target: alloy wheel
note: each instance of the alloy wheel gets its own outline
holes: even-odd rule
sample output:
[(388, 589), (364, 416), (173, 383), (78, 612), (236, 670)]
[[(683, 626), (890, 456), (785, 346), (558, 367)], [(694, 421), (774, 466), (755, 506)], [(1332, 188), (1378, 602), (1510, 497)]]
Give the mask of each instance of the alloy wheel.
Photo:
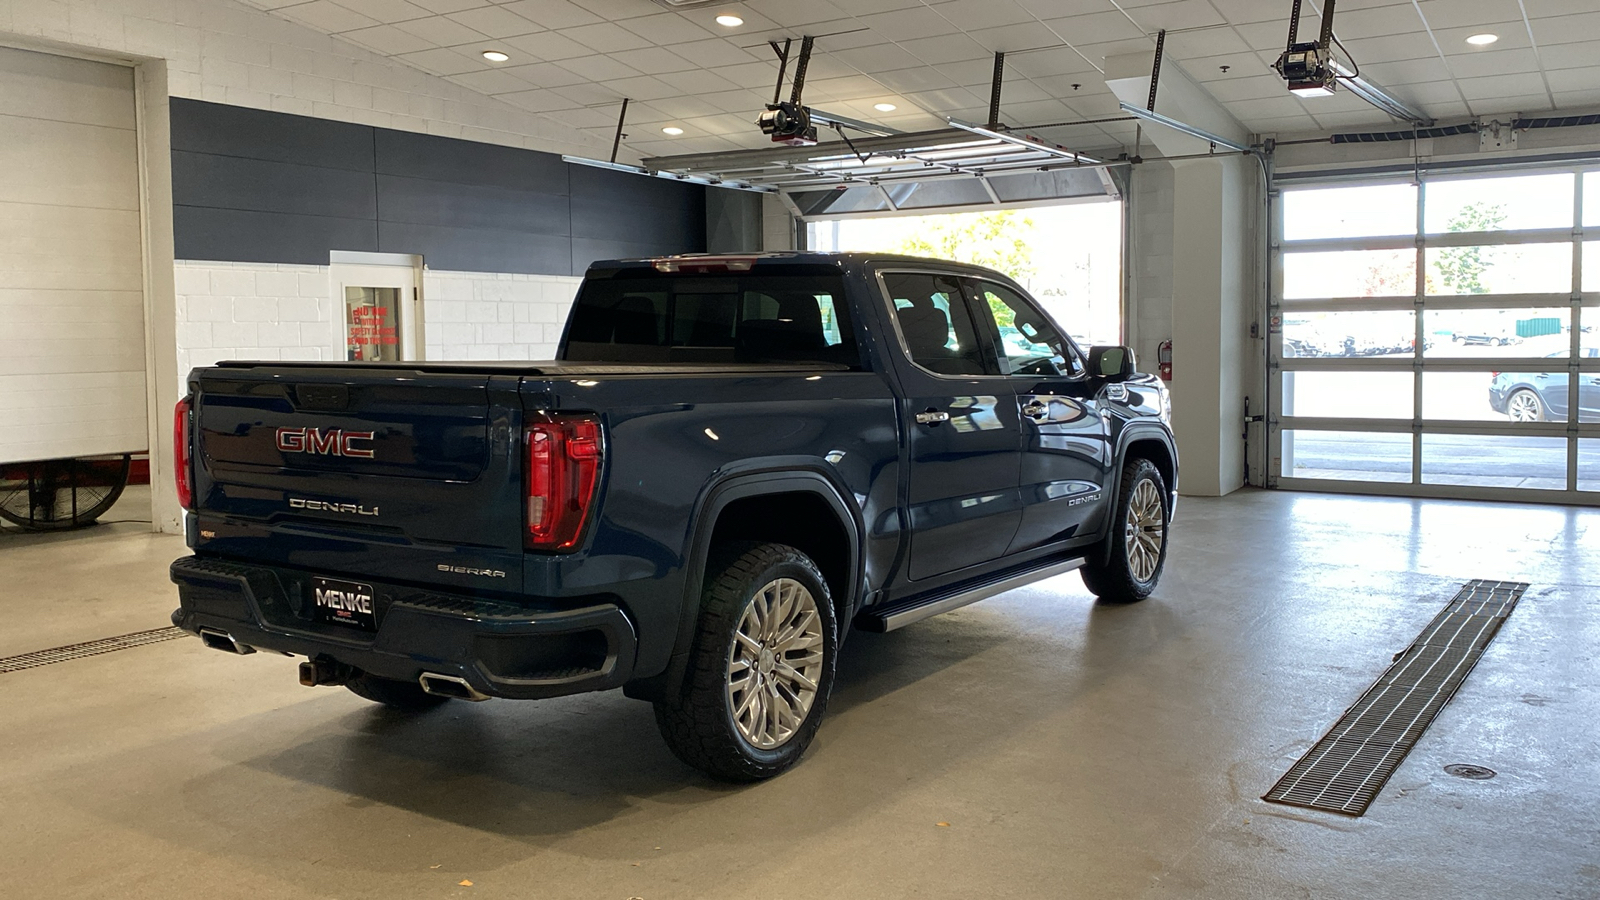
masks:
[(1165, 506), (1157, 486), (1149, 479), (1143, 479), (1134, 488), (1129, 502), (1125, 527), (1125, 550), (1131, 575), (1139, 582), (1148, 582), (1154, 577), (1160, 564), (1165, 530)]
[(735, 631), (726, 671), (727, 699), (734, 723), (742, 737), (757, 749), (772, 750), (786, 743), (804, 724), (816, 699), (823, 668), (822, 621), (814, 595), (800, 581), (779, 577), (755, 591)]
[(1519, 390), (1509, 398), (1507, 413), (1511, 421), (1528, 423), (1540, 421), (1541, 410), (1539, 401), (1531, 392), (1524, 390)]

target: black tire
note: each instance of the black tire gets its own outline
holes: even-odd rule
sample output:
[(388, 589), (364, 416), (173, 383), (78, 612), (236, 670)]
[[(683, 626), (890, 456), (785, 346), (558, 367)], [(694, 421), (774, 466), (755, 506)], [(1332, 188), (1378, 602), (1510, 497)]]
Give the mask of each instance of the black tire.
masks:
[[(1113, 603), (1130, 603), (1144, 600), (1150, 595), (1160, 578), (1167, 554), (1168, 520), (1170, 509), (1167, 490), (1160, 472), (1148, 459), (1135, 458), (1127, 461), (1124, 466), (1116, 504), (1113, 509), (1106, 539), (1110, 547), (1103, 564), (1098, 558), (1089, 560), (1081, 570), (1085, 586), (1103, 601)], [(1130, 509), (1141, 484), (1152, 484), (1159, 499), (1160, 530), (1157, 556), (1153, 570), (1148, 571), (1148, 577), (1141, 579), (1136, 566), (1130, 559)]]
[[(708, 563), (697, 632), (681, 691), (655, 702), (654, 709), (659, 731), (677, 758), (715, 778), (732, 782), (752, 782), (779, 775), (799, 761), (820, 724), (833, 681), (838, 640), (833, 601), (827, 585), (812, 560), (795, 548), (778, 544), (738, 543), (719, 548)], [(763, 674), (750, 667), (743, 684), (755, 683), (758, 694), (763, 684), (788, 704), (800, 695), (774, 677), (775, 666), (790, 662), (808, 667), (816, 689), (799, 725), (777, 745), (766, 749), (752, 742), (737, 724), (733, 696), (735, 636), (758, 594), (781, 579), (791, 579), (809, 592), (818, 620), (807, 643), (821, 638), (821, 662), (794, 656), (807, 648), (786, 649), (762, 658)], [(803, 609), (804, 600), (795, 600), (795, 613)]]
[(380, 677), (362, 671), (350, 676), (345, 685), (351, 692), (365, 699), (402, 711), (422, 711), (434, 708), (446, 702), (451, 698), (426, 693), (417, 682), (405, 681)]

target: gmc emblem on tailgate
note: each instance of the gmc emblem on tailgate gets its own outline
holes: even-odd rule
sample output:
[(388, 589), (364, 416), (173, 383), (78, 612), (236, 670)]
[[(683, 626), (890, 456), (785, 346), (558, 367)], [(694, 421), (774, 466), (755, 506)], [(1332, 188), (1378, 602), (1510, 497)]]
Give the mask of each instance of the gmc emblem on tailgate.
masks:
[(302, 453), (370, 459), (374, 458), (374, 449), (354, 446), (356, 441), (371, 442), (376, 434), (370, 431), (359, 432), (330, 429), (281, 427), (276, 429), (276, 445), (278, 450), (287, 453)]

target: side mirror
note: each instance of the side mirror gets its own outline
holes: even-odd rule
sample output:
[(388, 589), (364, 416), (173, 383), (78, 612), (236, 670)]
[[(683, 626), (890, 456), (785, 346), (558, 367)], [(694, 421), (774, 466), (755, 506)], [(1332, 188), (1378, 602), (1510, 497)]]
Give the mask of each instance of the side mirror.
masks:
[(1118, 382), (1125, 381), (1136, 373), (1136, 362), (1132, 349), (1125, 346), (1113, 346), (1092, 347), (1090, 351), (1088, 368), (1091, 375), (1109, 382)]

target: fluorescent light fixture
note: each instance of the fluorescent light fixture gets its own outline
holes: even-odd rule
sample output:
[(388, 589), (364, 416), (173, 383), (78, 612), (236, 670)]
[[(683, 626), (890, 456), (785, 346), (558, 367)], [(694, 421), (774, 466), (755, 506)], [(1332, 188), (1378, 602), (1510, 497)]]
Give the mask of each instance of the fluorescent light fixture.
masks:
[(685, 132), (682, 128), (674, 126), (669, 126), (662, 128), (663, 133), (664, 133), (670, 136), (677, 136), (681, 135)]
[(1248, 151), (1247, 147), (1237, 142), (1206, 131), (1141, 107), (1121, 102), (1120, 107), (1122, 111), (1146, 121), (1162, 125), (1222, 147), (1241, 152)]
[(482, 57), (491, 62), (504, 62), (509, 59), (509, 55), (504, 52), (497, 50), (486, 50), (481, 52)]
[(875, 104), (874, 109), (880, 112), (890, 112), (895, 111), (898, 107), (894, 104), (885, 102)]
[(1332, 96), (1334, 92), (1333, 84), (1307, 84), (1298, 86), (1291, 84), (1289, 89), (1291, 94), (1305, 99)]
[(717, 23), (726, 27), (738, 27), (744, 24), (744, 20), (739, 16), (728, 14), (716, 16), (715, 20)]
[(1498, 34), (1488, 33), (1480, 33), (1469, 36), (1465, 39), (1467, 43), (1476, 46), (1486, 46), (1497, 42), (1499, 38)]

